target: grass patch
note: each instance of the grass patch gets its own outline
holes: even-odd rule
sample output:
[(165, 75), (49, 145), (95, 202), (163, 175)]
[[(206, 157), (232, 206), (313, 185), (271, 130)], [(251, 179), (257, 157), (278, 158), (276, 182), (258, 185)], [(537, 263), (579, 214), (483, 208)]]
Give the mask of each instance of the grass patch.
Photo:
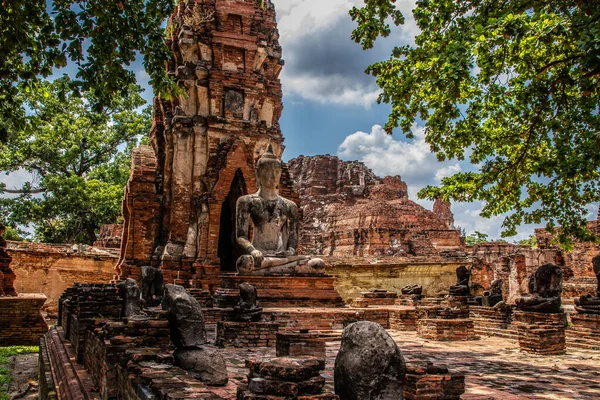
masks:
[(10, 370), (6, 367), (8, 367), (8, 358), (12, 356), (22, 354), (35, 353), (39, 351), (39, 346), (10, 346), (8, 347), (0, 347), (0, 400), (9, 400), (8, 393), (9, 384), (11, 379)]

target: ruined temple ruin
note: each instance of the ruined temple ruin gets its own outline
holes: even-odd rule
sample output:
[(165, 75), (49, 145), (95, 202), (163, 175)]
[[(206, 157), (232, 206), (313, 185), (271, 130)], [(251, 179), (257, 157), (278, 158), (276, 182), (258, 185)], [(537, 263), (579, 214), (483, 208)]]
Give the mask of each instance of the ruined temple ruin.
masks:
[(461, 251), (464, 247), (459, 230), (455, 229), (449, 203), (436, 200), (433, 213), (409, 199), (407, 186), (399, 176), (379, 178), (361, 162), (345, 162), (333, 156), (321, 156), (307, 157), (301, 156), (288, 162), (289, 171), (299, 195), (303, 216), (301, 243), (304, 249), (311, 254), (334, 256), (381, 256), (434, 255), (442, 252)]
[[(581, 243), (573, 254), (552, 247), (551, 240), (538, 231), (539, 249), (502, 243), (464, 246), (448, 202), (437, 200), (430, 211), (410, 200), (406, 183), (399, 177), (377, 177), (360, 162), (347, 162), (328, 155), (295, 158), (280, 170), (284, 142), (278, 123), (282, 110), (282, 91), (278, 77), (283, 64), (272, 0), (180, 0), (167, 26), (167, 43), (173, 54), (167, 68), (182, 90), (169, 100), (157, 96), (150, 145), (135, 149), (124, 201), (122, 235), (118, 226), (104, 226), (95, 248), (0, 242), (2, 272), (15, 271), (18, 280), (51, 290), (58, 321), (39, 340), (39, 400), (106, 399), (148, 400), (153, 399), (328, 400), (405, 398), (409, 400), (554, 397), (559, 398), (600, 398), (597, 379), (600, 324), (599, 259), (590, 264), (599, 248)], [(0, 343), (16, 334), (41, 336), (9, 325), (21, 311), (3, 297), (15, 313), (0, 312)], [(301, 217), (300, 247), (291, 231)], [(590, 291), (584, 279), (596, 279)], [(549, 301), (553, 307), (536, 307)], [(523, 352), (538, 354), (533, 360)]]
[[(166, 100), (157, 97), (154, 104), (155, 116), (150, 135), (151, 146), (143, 146), (133, 151), (132, 174), (127, 186), (123, 209), (125, 222), (121, 258), (117, 270), (119, 278), (132, 277), (139, 280), (142, 265), (161, 266), (166, 281), (192, 287), (217, 285), (221, 272), (235, 271), (235, 262), (240, 253), (234, 242), (235, 206), (238, 197), (257, 191), (254, 164), (270, 143), (278, 158), (283, 151), (283, 139), (278, 122), (282, 111), (282, 91), (279, 76), (283, 63), (273, 4), (267, 1), (260, 7), (253, 1), (208, 1), (200, 3), (181, 2), (170, 19), (167, 30), (173, 34), (166, 40), (173, 53), (168, 66), (168, 73), (176, 78), (182, 95)], [(288, 174), (285, 170), (281, 179), (280, 190), (284, 196), (294, 199)]]

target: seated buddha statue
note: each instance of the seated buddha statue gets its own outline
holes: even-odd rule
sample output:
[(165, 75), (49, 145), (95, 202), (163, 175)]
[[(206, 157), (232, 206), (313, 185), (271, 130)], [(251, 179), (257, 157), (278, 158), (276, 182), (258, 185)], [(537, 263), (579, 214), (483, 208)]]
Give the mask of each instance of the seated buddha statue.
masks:
[(482, 301), (482, 305), (488, 307), (493, 307), (497, 304), (503, 301), (503, 295), (502, 291), (503, 281), (501, 280), (494, 280), (491, 284), (489, 291), (485, 292)]
[(562, 271), (560, 267), (552, 264), (545, 264), (537, 269), (535, 274), (530, 277), (528, 286), (530, 294), (520, 297), (516, 299), (516, 306), (518, 310), (527, 312), (550, 313), (558, 313), (562, 312), (561, 305), (562, 281)]
[(597, 280), (597, 287), (595, 296), (591, 294), (587, 294), (575, 300), (575, 308), (578, 313), (589, 314), (600, 314), (600, 253), (592, 259), (593, 270), (596, 276)]
[[(256, 193), (240, 197), (237, 202), (236, 209), (236, 240), (238, 244), (245, 253), (237, 261), (236, 266), (239, 273), (249, 273), (255, 275), (303, 274), (321, 274), (326, 263), (321, 259), (297, 255), (299, 221), (297, 204), (280, 196), (278, 192), (278, 187), (282, 169), (282, 163), (273, 153), (271, 144), (267, 150), (258, 161), (256, 167), (256, 172), (259, 189)], [(250, 240), (251, 227), (253, 235)]]
[(457, 280), (457, 284), (450, 287), (449, 292), (450, 296), (470, 296), (470, 286), (469, 288), (470, 273), (468, 269), (464, 266), (459, 266), (456, 270)]

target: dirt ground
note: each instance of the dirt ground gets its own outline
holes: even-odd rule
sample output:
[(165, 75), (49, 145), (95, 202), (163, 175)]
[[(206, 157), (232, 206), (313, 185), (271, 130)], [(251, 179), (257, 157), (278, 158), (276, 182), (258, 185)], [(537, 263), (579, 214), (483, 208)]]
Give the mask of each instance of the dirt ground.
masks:
[(12, 379), (9, 386), (9, 397), (13, 400), (22, 399), (31, 400), (38, 399), (38, 384), (37, 380), (38, 370), (38, 353), (33, 353), (31, 354), (23, 354), (9, 357), (9, 364), (8, 366), (12, 372)]

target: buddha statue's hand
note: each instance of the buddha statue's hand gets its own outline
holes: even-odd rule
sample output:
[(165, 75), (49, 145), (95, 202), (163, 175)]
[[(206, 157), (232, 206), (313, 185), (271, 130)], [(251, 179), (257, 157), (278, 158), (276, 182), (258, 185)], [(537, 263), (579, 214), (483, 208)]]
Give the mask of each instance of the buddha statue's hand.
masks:
[(296, 253), (295, 249), (291, 248), (290, 248), (284, 252), (284, 255), (287, 257), (292, 257), (296, 255)]
[(255, 268), (260, 268), (264, 259), (263, 253), (260, 251), (255, 249), (249, 254), (253, 257), (254, 261)]

